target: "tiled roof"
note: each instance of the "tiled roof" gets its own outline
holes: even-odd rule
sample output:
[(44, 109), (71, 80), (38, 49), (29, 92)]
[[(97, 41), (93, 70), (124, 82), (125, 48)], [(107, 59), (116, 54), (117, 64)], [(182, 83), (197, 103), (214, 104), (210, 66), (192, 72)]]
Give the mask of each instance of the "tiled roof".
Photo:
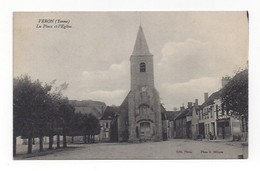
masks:
[(129, 92), (122, 103), (119, 107), (118, 111), (119, 111), (124, 109), (128, 111), (128, 97), (131, 91), (129, 91)]
[(115, 116), (118, 110), (118, 107), (114, 106), (107, 106), (103, 114), (103, 115), (100, 120), (112, 120)]
[(183, 118), (187, 116), (191, 116), (192, 114), (192, 108), (194, 107), (190, 107), (190, 108), (185, 109), (181, 111), (180, 112), (176, 117), (174, 120)]
[(220, 90), (216, 92), (215, 92), (209, 96), (207, 100), (201, 105), (202, 108), (212, 104), (214, 104), (214, 100), (220, 98), (222, 90), (223, 89)]
[(173, 121), (177, 116), (180, 112), (181, 111), (166, 111), (167, 120)]

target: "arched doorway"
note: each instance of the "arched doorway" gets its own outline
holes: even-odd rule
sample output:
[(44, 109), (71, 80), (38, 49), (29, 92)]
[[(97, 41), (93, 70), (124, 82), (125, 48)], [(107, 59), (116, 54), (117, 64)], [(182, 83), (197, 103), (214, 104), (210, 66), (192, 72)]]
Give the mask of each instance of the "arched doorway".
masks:
[(152, 127), (150, 123), (151, 122), (141, 122), (140, 125), (140, 139), (144, 141), (148, 141), (151, 140), (152, 136), (152, 131), (153, 133), (152, 128)]

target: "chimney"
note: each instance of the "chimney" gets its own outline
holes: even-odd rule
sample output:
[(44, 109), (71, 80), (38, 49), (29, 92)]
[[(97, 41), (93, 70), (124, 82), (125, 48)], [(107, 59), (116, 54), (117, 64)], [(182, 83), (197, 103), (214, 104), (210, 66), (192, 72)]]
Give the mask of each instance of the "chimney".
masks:
[(195, 104), (194, 102), (195, 107), (198, 107), (198, 99), (195, 99)]
[(208, 98), (208, 93), (204, 93), (204, 100), (205, 102)]
[(230, 77), (226, 76), (227, 77), (222, 77), (222, 81), (221, 79), (222, 84), (222, 88), (224, 88), (230, 80)]
[(181, 106), (180, 109), (180, 111), (183, 111), (185, 109), (184, 106)]
[(192, 102), (188, 102), (188, 108), (192, 107)]

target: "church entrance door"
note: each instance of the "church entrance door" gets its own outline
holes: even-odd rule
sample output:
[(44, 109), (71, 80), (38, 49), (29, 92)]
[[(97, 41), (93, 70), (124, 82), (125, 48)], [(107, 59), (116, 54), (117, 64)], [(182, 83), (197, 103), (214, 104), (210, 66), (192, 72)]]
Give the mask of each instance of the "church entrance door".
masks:
[(143, 122), (141, 123), (140, 124), (140, 139), (144, 141), (148, 141), (151, 140), (152, 132), (151, 126), (149, 122)]

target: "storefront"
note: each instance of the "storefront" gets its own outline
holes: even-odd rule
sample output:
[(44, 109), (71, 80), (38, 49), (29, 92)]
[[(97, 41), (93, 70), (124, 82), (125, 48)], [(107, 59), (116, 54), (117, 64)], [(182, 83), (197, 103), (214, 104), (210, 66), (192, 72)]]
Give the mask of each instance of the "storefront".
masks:
[(231, 135), (231, 129), (230, 118), (224, 118), (226, 119), (221, 119), (217, 120), (217, 139), (230, 139)]

